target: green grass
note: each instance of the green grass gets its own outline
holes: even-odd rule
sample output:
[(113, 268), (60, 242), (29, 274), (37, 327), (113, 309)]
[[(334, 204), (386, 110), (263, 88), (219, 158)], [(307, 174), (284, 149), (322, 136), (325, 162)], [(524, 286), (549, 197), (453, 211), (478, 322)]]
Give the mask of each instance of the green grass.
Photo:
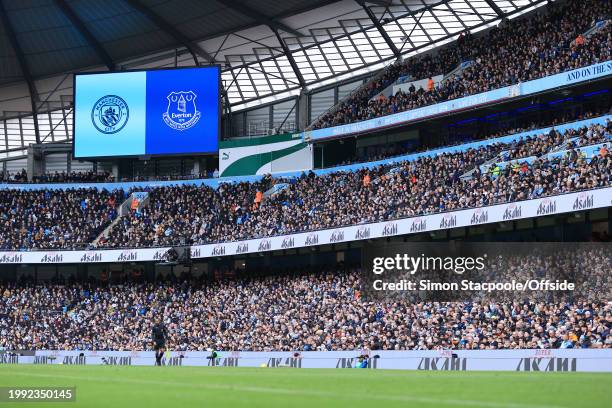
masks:
[(424, 372), (383, 370), (202, 367), (67, 366), (56, 365), (0, 365), (0, 386), (43, 387), (76, 386), (76, 402), (65, 403), (0, 403), (0, 407), (84, 407), (170, 408), (197, 407), (299, 407), (318, 408), (327, 407), (376, 408), (399, 407), (459, 407), (508, 408), (597, 407), (609, 406), (612, 386), (612, 374), (584, 373), (453, 372)]

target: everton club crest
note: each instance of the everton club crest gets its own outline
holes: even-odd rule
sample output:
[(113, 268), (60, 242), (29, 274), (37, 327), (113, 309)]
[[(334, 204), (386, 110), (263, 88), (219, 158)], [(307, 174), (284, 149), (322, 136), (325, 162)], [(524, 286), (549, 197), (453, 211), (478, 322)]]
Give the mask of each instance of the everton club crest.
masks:
[(108, 95), (99, 99), (94, 105), (91, 115), (91, 119), (94, 126), (101, 132), (105, 134), (111, 134), (119, 132), (127, 123), (129, 116), (129, 110), (127, 104), (121, 97), (114, 95)]
[(176, 130), (182, 131), (190, 128), (197, 124), (201, 116), (201, 112), (198, 111), (195, 102), (197, 95), (192, 91), (182, 91), (178, 92), (172, 92), (167, 96), (168, 102), (167, 110), (163, 115), (164, 122), (170, 127)]

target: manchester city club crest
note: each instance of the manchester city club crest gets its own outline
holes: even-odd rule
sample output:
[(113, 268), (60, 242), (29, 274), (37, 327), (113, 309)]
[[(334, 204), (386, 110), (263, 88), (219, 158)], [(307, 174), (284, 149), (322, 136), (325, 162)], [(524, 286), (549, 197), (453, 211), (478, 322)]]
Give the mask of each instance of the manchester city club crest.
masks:
[(167, 110), (163, 115), (164, 122), (170, 127), (176, 130), (182, 131), (190, 128), (197, 124), (201, 116), (201, 112), (198, 111), (195, 102), (197, 95), (192, 91), (182, 91), (178, 92), (172, 92), (167, 96), (168, 104)]
[(94, 126), (101, 132), (105, 134), (111, 134), (119, 132), (127, 123), (129, 116), (129, 112), (127, 104), (121, 97), (114, 95), (106, 95), (98, 100), (94, 105), (91, 115), (91, 119)]

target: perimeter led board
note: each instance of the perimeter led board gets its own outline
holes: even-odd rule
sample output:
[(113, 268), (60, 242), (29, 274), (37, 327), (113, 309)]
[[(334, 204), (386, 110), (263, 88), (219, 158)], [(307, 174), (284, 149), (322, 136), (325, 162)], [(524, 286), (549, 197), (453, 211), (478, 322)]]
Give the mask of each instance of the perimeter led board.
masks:
[(216, 65), (212, 67), (106, 73), (76, 74), (74, 81), (74, 94), (73, 155), (78, 158), (122, 157), (129, 156), (217, 153), (220, 133), (220, 69)]

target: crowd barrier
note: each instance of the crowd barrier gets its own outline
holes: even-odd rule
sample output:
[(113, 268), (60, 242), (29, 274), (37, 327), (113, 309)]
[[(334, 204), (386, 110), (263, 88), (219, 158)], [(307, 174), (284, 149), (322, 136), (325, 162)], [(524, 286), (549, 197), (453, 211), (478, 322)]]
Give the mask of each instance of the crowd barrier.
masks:
[[(579, 147), (574, 148), (578, 155), (580, 157), (584, 159), (591, 159), (599, 154), (602, 147), (604, 147), (609, 150), (612, 146), (611, 147), (609, 139), (607, 142), (591, 145)], [(564, 150), (550, 153), (545, 156), (549, 159), (561, 158), (569, 154), (569, 150)]]
[[(537, 199), (414, 217), (375, 223), (354, 225), (316, 231), (239, 241), (191, 246), (191, 258), (207, 258), (290, 249), (402, 235), (501, 222), (587, 210), (612, 206), (612, 186), (595, 190), (589, 190)], [(10, 251), (0, 252), (0, 264), (37, 264), (119, 262), (157, 261), (163, 259), (168, 248), (158, 248), (75, 251), (32, 251), (22, 252)]]
[[(384, 369), (438, 371), (516, 371), (539, 372), (612, 372), (612, 349), (519, 349), (515, 350), (460, 350), (422, 351), (418, 350), (402, 351), (336, 351), (276, 352), (219, 352), (217, 358), (209, 358), (210, 352), (190, 352), (168, 351), (163, 358), (163, 365), (184, 366), (255, 367), (282, 368), (357, 368), (363, 360), (359, 358), (367, 354), (367, 369)], [(117, 365), (150, 366), (155, 364), (154, 351), (56, 351), (50, 350), (21, 355), (8, 353), (0, 354), (0, 364), (52, 364), (75, 365)]]

